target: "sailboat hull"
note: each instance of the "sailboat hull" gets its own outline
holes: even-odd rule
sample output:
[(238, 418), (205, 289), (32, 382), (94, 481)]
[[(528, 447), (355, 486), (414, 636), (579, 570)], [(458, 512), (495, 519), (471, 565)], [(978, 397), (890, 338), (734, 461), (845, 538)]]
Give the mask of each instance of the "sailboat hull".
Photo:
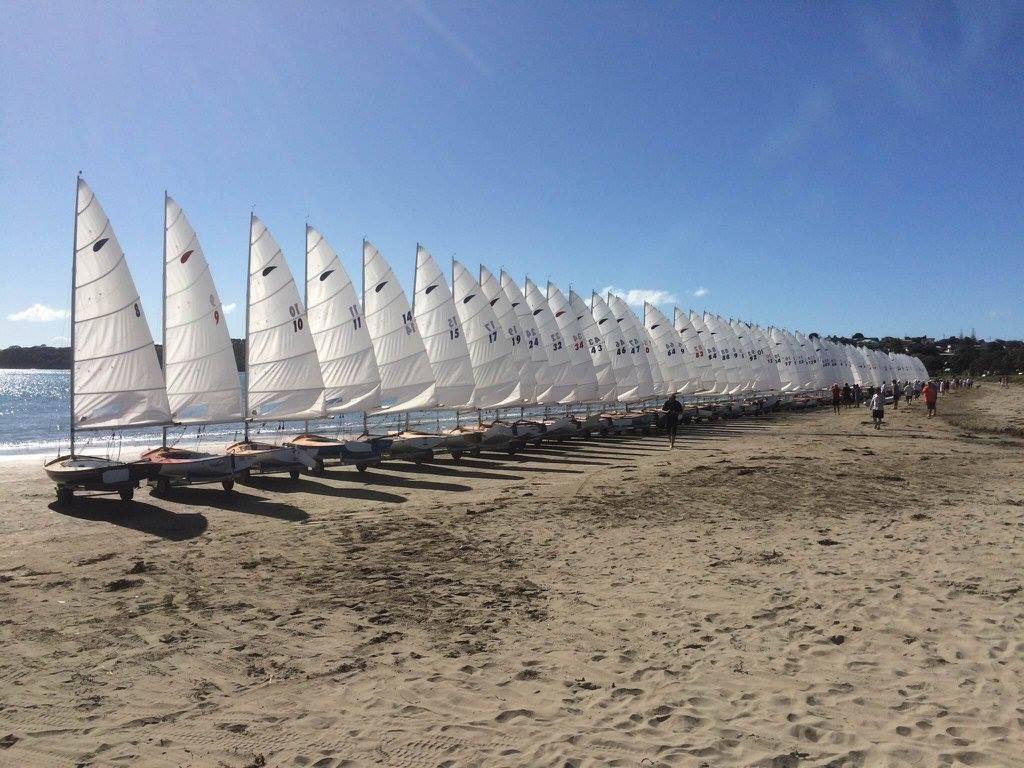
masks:
[(513, 452), (517, 448), (522, 446), (525, 441), (514, 433), (513, 425), (500, 421), (488, 423), (484, 422), (476, 425), (461, 426), (451, 430), (448, 434), (461, 436), (468, 444), (471, 452), (476, 453), (483, 451), (504, 451)]
[(138, 487), (139, 483), (150, 478), (155, 471), (154, 465), (146, 461), (130, 462), (122, 462), (98, 457), (82, 456), (62, 456), (45, 463), (44, 469), (49, 477), (58, 487), (58, 500), (62, 500), (64, 493), (79, 489), (110, 493), (117, 492), (126, 500), (131, 498), (132, 490)]
[(354, 465), (362, 469), (370, 465), (380, 463), (391, 445), (391, 441), (386, 438), (374, 438), (364, 435), (348, 440), (336, 440), (321, 435), (305, 434), (286, 442), (284, 446), (291, 446), (311, 454), (318, 468), (330, 459), (346, 465)]
[(252, 441), (231, 444), (225, 449), (228, 454), (250, 461), (249, 467), (241, 472), (272, 473), (287, 472), (295, 476), (304, 469), (313, 470), (316, 466), (316, 460), (314, 455), (304, 450), (291, 446), (284, 445), (280, 446)]
[(559, 417), (561, 418), (548, 419), (544, 421), (544, 439), (549, 440), (563, 441), (576, 435), (579, 430), (579, 423), (571, 416)]
[(151, 479), (155, 480), (164, 479), (176, 483), (222, 482), (233, 479), (245, 470), (250, 468), (255, 461), (255, 457), (251, 455), (216, 454), (172, 448), (156, 448), (142, 454), (142, 459), (151, 463), (155, 470)]

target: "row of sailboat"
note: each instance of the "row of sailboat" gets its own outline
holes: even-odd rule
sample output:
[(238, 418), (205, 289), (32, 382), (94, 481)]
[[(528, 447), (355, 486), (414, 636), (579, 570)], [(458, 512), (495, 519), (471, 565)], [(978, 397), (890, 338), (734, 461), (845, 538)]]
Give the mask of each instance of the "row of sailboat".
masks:
[[(763, 403), (815, 393), (833, 384), (925, 379), (920, 361), (774, 328), (675, 309), (672, 320), (648, 302), (640, 318), (617, 294), (584, 296), (527, 279), (522, 287), (503, 269), (497, 276), (482, 265), (477, 274), (453, 259), (449, 278), (426, 249), (417, 245), (415, 280), (411, 303), (381, 252), (364, 240), (361, 291), (357, 290), (325, 236), (307, 224), (304, 285), (301, 292), (273, 235), (255, 215), (251, 215), (245, 326), (245, 382), (241, 387), (224, 310), (200, 242), (181, 207), (166, 194), (163, 275), (163, 366), (159, 361), (138, 292), (109, 220), (90, 188), (78, 177), (72, 279), (71, 445), (69, 453), (45, 464), (62, 500), (70, 499), (76, 488), (119, 492), (127, 500), (141, 480), (151, 480), (161, 492), (181, 483), (220, 482), (229, 490), (236, 479), (257, 471), (297, 474), (334, 460), (364, 468), (387, 457), (423, 460), (444, 449), (454, 457), (481, 450), (515, 451), (528, 442), (649, 425), (652, 415), (643, 406), (672, 393), (694, 396), (696, 417), (715, 399)], [(75, 432), (163, 426), (163, 443), (131, 462), (75, 454)], [(243, 422), (244, 438), (215, 453), (168, 445), (168, 427), (196, 427)], [(309, 421), (361, 412), (363, 433), (347, 439), (310, 432)], [(252, 425), (302, 421), (303, 433), (279, 444), (255, 439)], [(456, 426), (428, 431), (410, 424), (410, 413), (452, 411)]]

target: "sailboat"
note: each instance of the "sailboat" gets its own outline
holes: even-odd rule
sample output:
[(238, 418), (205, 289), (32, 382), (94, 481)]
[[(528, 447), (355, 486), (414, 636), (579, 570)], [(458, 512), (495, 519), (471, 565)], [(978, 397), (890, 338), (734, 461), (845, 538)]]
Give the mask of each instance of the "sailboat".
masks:
[[(544, 390), (538, 392), (536, 399), (538, 405), (550, 406), (563, 404), (572, 394), (575, 384), (572, 365), (566, 345), (548, 301), (537, 285), (527, 277), (524, 288), (526, 301), (537, 324), (539, 337), (547, 359), (549, 379)], [(577, 423), (568, 412), (563, 416), (550, 417), (545, 408), (545, 416), (542, 421), (545, 439), (564, 440), (574, 435), (578, 429)]]
[(521, 345), (522, 337), (510, 336), (500, 323), (495, 312), (495, 306), (499, 305), (502, 312), (514, 316), (514, 312), (498, 286), (494, 300), (488, 300), (480, 284), (462, 264), (452, 260), (452, 281), (454, 305), (463, 330), (475, 384), (469, 404), (477, 410), (477, 423), (459, 424), (449, 434), (458, 434), (473, 446), (474, 453), (483, 450), (506, 451), (513, 455), (523, 442), (515, 435), (512, 425), (499, 419), (485, 424), (480, 413), (485, 409), (493, 409), (498, 412), (505, 407), (522, 405), (526, 401), (519, 377), (522, 362), (514, 356), (514, 345)]
[[(503, 269), (500, 273), (500, 286), (515, 314), (528, 360), (523, 369), (529, 378), (525, 379), (531, 386), (530, 396), (526, 404), (539, 405), (550, 389), (554, 381), (553, 374), (541, 336), (536, 313), (532, 310), (523, 293), (514, 279)], [(513, 433), (525, 443), (540, 444), (546, 427), (542, 420), (526, 418), (523, 407), (520, 408), (520, 418), (513, 422)]]
[[(435, 379), (433, 408), (453, 410), (458, 423), (459, 409), (469, 407), (475, 388), (474, 375), (464, 327), (455, 305), (455, 300), (442, 271), (428, 251), (421, 245), (417, 245), (415, 279), (412, 308), (415, 322), (421, 336)], [(448, 450), (453, 459), (457, 460), (473, 446), (460, 429), (443, 432), (442, 447)]]
[(44, 464), (45, 472), (55, 482), (58, 503), (70, 503), (76, 489), (119, 493), (122, 500), (129, 501), (140, 481), (151, 477), (155, 467), (148, 461), (125, 462), (107, 458), (75, 454), (75, 433), (85, 430), (110, 430), (167, 425), (172, 417), (152, 337), (129, 267), (104, 210), (84, 180), (79, 175), (76, 190), (71, 300), (70, 451)]
[(640, 369), (636, 362), (639, 351), (639, 340), (627, 340), (622, 323), (602, 296), (593, 291), (591, 301), (591, 313), (606, 348), (609, 352), (613, 374), (616, 383), (615, 392), (615, 400), (623, 406), (603, 411), (599, 416), (611, 431), (618, 433), (633, 429), (645, 418), (641, 412), (629, 410), (628, 403), (637, 400), (641, 385), (640, 380)]
[[(163, 369), (171, 416), (175, 425), (204, 425), (242, 421), (243, 415), (239, 379), (232, 345), (222, 305), (197, 236), (180, 206), (165, 192), (164, 210), (163, 303)], [(232, 490), (236, 475), (252, 466), (253, 457), (213, 453), (167, 445), (167, 427), (164, 427), (161, 446), (142, 453), (142, 458), (159, 467), (154, 481), (158, 493), (166, 494), (172, 485), (202, 482), (221, 482), (225, 490)]]
[(364, 416), (363, 434), (356, 438), (344, 440), (308, 432), (308, 424), (305, 432), (286, 443), (314, 453), (317, 470), (322, 470), (327, 459), (355, 465), (360, 472), (381, 461), (391, 442), (385, 438), (370, 438), (366, 425), (366, 409), (379, 405), (380, 378), (373, 347), (363, 316), (361, 301), (337, 254), (320, 232), (307, 224), (305, 273), (306, 315), (317, 353), (324, 385), (324, 407), (327, 414), (334, 415), (363, 412)]
[(568, 298), (570, 307), (582, 334), (582, 340), (589, 353), (597, 387), (592, 403), (600, 407), (592, 414), (589, 403), (581, 425), (581, 431), (584, 437), (589, 437), (595, 433), (606, 436), (611, 427), (610, 421), (602, 412), (602, 408), (617, 401), (617, 383), (610, 353), (606, 346), (590, 307), (574, 290), (570, 289)]
[(305, 420), (322, 417), (324, 386), (315, 346), (293, 276), (279, 246), (266, 226), (253, 214), (250, 219), (250, 237), (246, 307), (246, 370), (244, 439), (227, 447), (228, 453), (254, 461), (250, 469), (261, 473), (286, 472), (295, 480), (303, 469), (315, 469), (315, 455), (293, 445), (276, 445), (250, 439), (250, 426), (255, 422)]
[(405, 414), (405, 426), (382, 436), (392, 441), (389, 451), (390, 456), (421, 462), (432, 458), (435, 450), (443, 447), (445, 435), (415, 431), (409, 427), (409, 412), (433, 408), (437, 406), (436, 381), (413, 311), (390, 265), (371, 243), (363, 240), (363, 288), (365, 321), (374, 349), (381, 381), (378, 406), (371, 409), (371, 414)]
[[(622, 331), (634, 365), (637, 371), (637, 387), (626, 396), (636, 406), (627, 410), (633, 428), (643, 433), (649, 430), (651, 424), (656, 419), (656, 414), (644, 408), (644, 403), (653, 399), (656, 394), (654, 373), (652, 369), (652, 356), (649, 342), (637, 317), (621, 297), (609, 292), (607, 299), (609, 307)], [(659, 383), (662, 378), (659, 371)]]

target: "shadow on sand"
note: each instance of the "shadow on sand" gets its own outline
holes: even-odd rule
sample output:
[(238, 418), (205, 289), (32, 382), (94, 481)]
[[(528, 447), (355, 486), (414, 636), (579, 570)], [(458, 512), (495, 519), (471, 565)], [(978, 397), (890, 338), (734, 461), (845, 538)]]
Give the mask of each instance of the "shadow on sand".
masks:
[(60, 515), (78, 519), (105, 523), (157, 536), (172, 541), (183, 541), (197, 537), (208, 529), (208, 519), (201, 513), (177, 513), (137, 499), (127, 503), (119, 500), (97, 496), (79, 496), (69, 505), (60, 505), (55, 501), (48, 505), (51, 510)]

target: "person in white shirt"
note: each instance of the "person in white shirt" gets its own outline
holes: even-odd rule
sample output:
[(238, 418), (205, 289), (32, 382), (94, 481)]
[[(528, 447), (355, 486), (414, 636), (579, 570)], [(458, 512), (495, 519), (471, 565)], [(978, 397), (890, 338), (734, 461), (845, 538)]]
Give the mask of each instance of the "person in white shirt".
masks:
[(876, 391), (870, 401), (870, 407), (874, 424), (876, 430), (880, 429), (884, 416), (884, 398), (881, 391)]

